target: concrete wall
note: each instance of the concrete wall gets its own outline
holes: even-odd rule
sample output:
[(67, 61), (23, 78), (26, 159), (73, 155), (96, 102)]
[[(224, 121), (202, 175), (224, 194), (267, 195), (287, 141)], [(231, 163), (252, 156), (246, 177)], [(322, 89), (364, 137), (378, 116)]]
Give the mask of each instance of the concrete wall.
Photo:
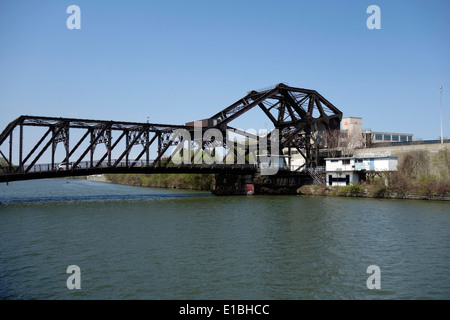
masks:
[(343, 118), (341, 122), (341, 128), (342, 130), (355, 131), (360, 134), (362, 134), (362, 118), (358, 117), (346, 117), (348, 118)]
[(356, 157), (384, 156), (400, 156), (412, 151), (417, 151), (422, 150), (427, 151), (431, 153), (436, 153), (442, 150), (446, 149), (450, 151), (450, 143), (446, 143), (442, 144), (424, 144), (412, 145), (398, 146), (394, 146), (375, 148), (370, 148), (355, 150), (354, 155)]
[(423, 144), (415, 145), (399, 146), (395, 146), (376, 148), (371, 148), (355, 150), (354, 155), (356, 157), (384, 156), (393, 156), (398, 158), (398, 166), (403, 162), (405, 155), (412, 152), (419, 151), (424, 151), (428, 153), (429, 157), (429, 172), (432, 174), (437, 174), (437, 173), (433, 165), (433, 158), (438, 152), (442, 150), (446, 150), (450, 152), (450, 143), (446, 143), (442, 144), (438, 143), (439, 144)]

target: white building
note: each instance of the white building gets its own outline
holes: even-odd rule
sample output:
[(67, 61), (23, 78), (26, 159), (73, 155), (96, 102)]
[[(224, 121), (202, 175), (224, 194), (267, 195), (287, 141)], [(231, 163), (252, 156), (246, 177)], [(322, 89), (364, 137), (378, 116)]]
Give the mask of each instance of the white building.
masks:
[(386, 156), (380, 156), (378, 157), (360, 157), (338, 158), (325, 158), (326, 164), (327, 185), (332, 186), (343, 186), (355, 183), (360, 183), (361, 179), (364, 178), (367, 172), (397, 171), (398, 160), (396, 157)]
[[(289, 170), (294, 171), (299, 169), (300, 168), (304, 167), (306, 161), (305, 159), (297, 149), (293, 148), (292, 148), (289, 156), (289, 150), (290, 149), (286, 148), (282, 150), (285, 157), (286, 167), (286, 168), (289, 167)], [(306, 154), (306, 151), (303, 150), (303, 153)]]

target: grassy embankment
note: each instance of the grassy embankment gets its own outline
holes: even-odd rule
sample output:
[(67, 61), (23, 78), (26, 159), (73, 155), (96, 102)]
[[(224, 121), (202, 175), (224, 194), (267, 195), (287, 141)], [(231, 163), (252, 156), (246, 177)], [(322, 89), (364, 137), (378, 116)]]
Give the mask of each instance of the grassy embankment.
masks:
[(391, 198), (432, 199), (450, 199), (450, 152), (447, 150), (441, 150), (436, 155), (431, 155), (424, 151), (415, 151), (407, 154), (399, 165), (397, 172), (382, 173), (366, 181), (359, 185), (351, 185), (344, 187), (310, 186), (305, 186), (299, 189), (299, 194), (357, 197)]
[[(108, 181), (113, 183), (149, 187), (176, 188), (202, 190), (210, 190), (211, 184), (213, 183), (214, 175), (210, 174), (154, 174), (150, 175), (140, 174), (107, 174), (105, 176)], [(76, 176), (74, 177), (66, 177), (63, 179), (87, 179), (87, 176)], [(0, 156), (0, 166), (4, 167), (8, 166), (7, 162)]]
[[(203, 190), (211, 190), (211, 186), (214, 182), (214, 174), (108, 174), (104, 176), (112, 183), (149, 187), (174, 188), (184, 189)], [(199, 151), (193, 160), (194, 163), (202, 163), (207, 160), (204, 158), (207, 156), (209, 161), (211, 159), (210, 151)], [(246, 162), (253, 161), (252, 156), (246, 155)], [(172, 158), (171, 162), (175, 160), (181, 161), (178, 154)], [(244, 155), (244, 152), (238, 148), (238, 152)], [(194, 151), (191, 149), (191, 157), (194, 157)], [(163, 158), (162, 163), (166, 162)]]
[(206, 190), (210, 190), (211, 185), (213, 182), (214, 175), (210, 174), (107, 174), (106, 177), (112, 183), (149, 187), (176, 188), (185, 189)]

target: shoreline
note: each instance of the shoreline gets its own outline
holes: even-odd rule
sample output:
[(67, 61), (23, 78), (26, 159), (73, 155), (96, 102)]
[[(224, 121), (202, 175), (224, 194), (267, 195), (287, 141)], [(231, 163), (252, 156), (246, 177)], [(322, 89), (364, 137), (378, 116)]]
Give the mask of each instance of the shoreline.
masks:
[[(320, 197), (336, 197), (357, 198), (380, 199), (420, 200), (435, 201), (450, 201), (450, 196), (423, 195), (406, 192), (403, 194), (386, 190), (382, 193), (375, 192), (366, 187), (356, 188), (356, 191), (345, 187), (333, 187), (314, 185), (306, 185), (297, 189), (296, 193), (286, 192), (265, 192), (255, 194), (257, 195), (300, 195)], [(85, 179), (89, 181), (108, 183), (122, 185), (141, 187), (166, 189), (171, 190), (177, 189), (182, 190), (211, 191), (210, 189), (186, 188), (182, 188), (178, 186), (139, 185), (139, 184), (115, 182), (109, 180), (104, 176), (89, 176)]]
[(450, 201), (450, 195), (444, 195), (440, 196), (436, 195), (422, 195), (409, 192), (401, 193), (385, 189), (374, 191), (366, 187), (349, 188), (343, 187), (334, 187), (310, 185), (300, 187), (297, 191), (297, 195), (318, 196), (316, 197), (322, 196), (327, 197), (332, 196), (337, 197), (358, 198), (381, 199), (389, 199), (412, 200), (444, 201)]
[(122, 182), (118, 182), (109, 180), (106, 176), (88, 176), (84, 179), (86, 180), (96, 182), (108, 183), (112, 184), (130, 186), (146, 188), (152, 188), (163, 189), (172, 190), (176, 189), (180, 190), (184, 190), (189, 191), (187, 190), (200, 191), (212, 191), (209, 189), (201, 189), (192, 187), (190, 188), (184, 188), (177, 186), (171, 186), (149, 185), (145, 185), (130, 183)]

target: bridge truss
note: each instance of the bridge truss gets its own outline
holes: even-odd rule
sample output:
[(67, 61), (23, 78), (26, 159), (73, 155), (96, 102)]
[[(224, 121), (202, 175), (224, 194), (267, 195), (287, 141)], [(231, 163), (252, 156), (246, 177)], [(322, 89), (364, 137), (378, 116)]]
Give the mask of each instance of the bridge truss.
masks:
[[(110, 121), (51, 117), (21, 116), (9, 124), (0, 135), (0, 182), (41, 178), (107, 173), (203, 172), (208, 173), (228, 172), (233, 173), (251, 173), (257, 171), (260, 164), (258, 154), (282, 155), (284, 150), (297, 150), (305, 159), (304, 169), (318, 164), (321, 136), (328, 130), (339, 129), (342, 113), (320, 94), (313, 90), (290, 87), (282, 83), (271, 88), (250, 92), (244, 97), (207, 119), (181, 125)], [(277, 142), (274, 149), (271, 144), (262, 143), (261, 137), (232, 127), (231, 122), (255, 107), (261, 109), (275, 128), (265, 138)], [(242, 160), (229, 162), (211, 160), (224, 159), (232, 154), (232, 158)], [(241, 138), (231, 140), (227, 138), (230, 131)], [(44, 156), (49, 160), (45, 163), (41, 163)], [(217, 148), (222, 148), (222, 152), (215, 153)], [(180, 162), (180, 158), (189, 160)], [(218, 139), (219, 135), (226, 138)], [(202, 160), (209, 157), (209, 161)]]

